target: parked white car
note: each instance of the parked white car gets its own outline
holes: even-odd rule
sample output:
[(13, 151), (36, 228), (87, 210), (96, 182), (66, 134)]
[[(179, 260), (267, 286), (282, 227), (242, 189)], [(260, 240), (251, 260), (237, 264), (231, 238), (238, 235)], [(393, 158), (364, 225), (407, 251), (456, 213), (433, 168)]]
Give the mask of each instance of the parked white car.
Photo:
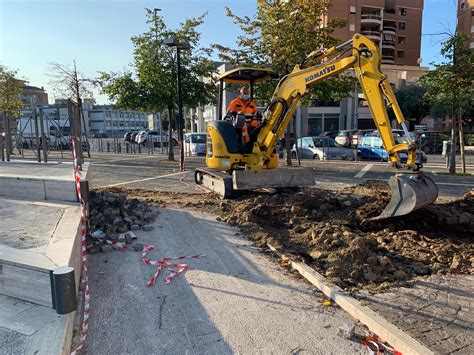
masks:
[(186, 156), (205, 156), (206, 152), (206, 133), (186, 133), (184, 137), (184, 150)]
[[(298, 154), (300, 159), (331, 160), (329, 159), (350, 160), (354, 160), (354, 155), (351, 149), (338, 145), (334, 139), (327, 137), (303, 137), (298, 139)], [(291, 153), (292, 160), (297, 158), (296, 145), (293, 145)]]

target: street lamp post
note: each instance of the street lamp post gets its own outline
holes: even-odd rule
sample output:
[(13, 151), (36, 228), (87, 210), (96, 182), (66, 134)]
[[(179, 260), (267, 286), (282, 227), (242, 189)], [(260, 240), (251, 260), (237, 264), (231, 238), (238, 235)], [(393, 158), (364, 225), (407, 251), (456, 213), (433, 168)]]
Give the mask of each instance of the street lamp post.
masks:
[[(184, 157), (183, 128), (182, 123), (184, 122), (183, 117), (182, 91), (181, 88), (181, 76), (180, 53), (181, 49), (189, 49), (190, 47), (189, 43), (185, 42), (179, 42), (172, 39), (166, 39), (165, 44), (171, 47), (176, 47), (176, 57), (177, 89), (177, 95), (178, 113), (177, 122), (178, 138), (180, 150), (180, 171), (184, 171), (185, 168), (184, 163)], [(169, 143), (172, 144), (172, 142)]]

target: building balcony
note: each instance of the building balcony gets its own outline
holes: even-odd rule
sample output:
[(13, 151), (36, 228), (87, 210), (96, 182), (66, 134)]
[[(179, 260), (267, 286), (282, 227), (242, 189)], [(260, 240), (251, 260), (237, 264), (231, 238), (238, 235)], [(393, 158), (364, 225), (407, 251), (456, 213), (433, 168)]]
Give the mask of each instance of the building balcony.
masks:
[(382, 25), (382, 16), (375, 14), (361, 14), (361, 24), (369, 24), (367, 23)]
[(372, 40), (376, 41), (380, 41), (381, 39), (381, 33), (378, 31), (361, 30), (361, 34), (367, 37)]
[(396, 45), (395, 41), (389, 40), (383, 40), (382, 43), (383, 48), (389, 48), (395, 50), (396, 46)]
[(384, 33), (396, 35), (396, 29), (397, 31), (396, 27), (395, 27), (388, 25), (389, 26), (385, 25), (383, 27), (383, 31)]
[(382, 57), (382, 64), (395, 64), (395, 55), (387, 54), (383, 54)]

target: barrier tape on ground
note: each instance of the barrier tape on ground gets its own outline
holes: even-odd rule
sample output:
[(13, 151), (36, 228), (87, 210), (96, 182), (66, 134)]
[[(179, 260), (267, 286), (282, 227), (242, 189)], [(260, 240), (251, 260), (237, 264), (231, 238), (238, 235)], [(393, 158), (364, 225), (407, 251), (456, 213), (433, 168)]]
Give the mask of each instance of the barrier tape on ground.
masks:
[(148, 253), (152, 250), (157, 249), (152, 245), (144, 245), (141, 256), (143, 262), (147, 265), (152, 265), (157, 266), (157, 270), (152, 277), (147, 283), (147, 288), (155, 284), (158, 277), (163, 269), (167, 269), (170, 273), (164, 280), (164, 284), (169, 284), (175, 277), (189, 269), (188, 264), (170, 263), (170, 261), (180, 260), (187, 259), (195, 259), (200, 258), (206, 255), (200, 254), (189, 256), (166, 257), (159, 260), (152, 260), (148, 258)]
[(82, 277), (81, 282), (83, 286), (84, 294), (83, 316), (82, 327), (79, 339), (73, 347), (72, 355), (74, 355), (83, 348), (87, 335), (89, 323), (90, 305), (90, 299), (88, 275), (87, 251), (86, 244), (86, 224), (88, 224), (88, 211), (81, 193), (80, 182), (80, 173), (77, 155), (76, 152), (77, 137), (72, 137), (72, 143), (74, 175), (78, 198), (81, 206), (81, 245), (82, 267)]
[[(171, 273), (164, 279), (164, 284), (168, 284), (176, 277), (189, 269), (189, 265), (185, 263), (182, 264), (170, 262), (173, 261), (188, 259), (196, 259), (204, 257), (206, 256), (203, 254), (198, 254), (190, 256), (181, 255), (174, 257), (165, 257), (159, 260), (152, 260), (148, 258), (148, 253), (153, 250), (156, 250), (156, 247), (152, 245), (144, 245), (141, 254), (141, 258), (145, 265), (157, 266), (157, 270), (147, 282), (147, 287), (153, 286), (156, 282), (162, 270), (167, 270)], [(115, 249), (130, 250), (126, 244), (126, 243), (108, 240), (94, 239), (100, 242), (112, 245)]]
[(375, 336), (368, 336), (364, 341), (364, 345), (367, 349), (370, 355), (377, 355), (386, 354), (401, 355), (401, 352), (400, 352), (385, 344), (378, 338)]

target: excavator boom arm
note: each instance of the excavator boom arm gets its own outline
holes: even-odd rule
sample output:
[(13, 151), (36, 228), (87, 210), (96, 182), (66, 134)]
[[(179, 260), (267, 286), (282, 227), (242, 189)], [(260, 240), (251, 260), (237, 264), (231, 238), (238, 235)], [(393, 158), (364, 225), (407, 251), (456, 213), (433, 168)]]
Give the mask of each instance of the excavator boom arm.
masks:
[[(317, 51), (312, 52), (301, 64), (296, 66), (292, 72), (281, 79), (274, 93), (272, 101), (265, 113), (265, 123), (258, 135), (257, 140), (258, 149), (267, 154), (273, 152), (277, 139), (281, 137), (292, 119), (294, 111), (299, 101), (309, 87), (328, 78), (350, 69), (354, 69), (368, 103), (376, 126), (388, 155), (389, 162), (396, 167), (402, 167), (398, 154), (402, 150), (408, 151), (408, 157), (406, 167), (413, 170), (417, 170), (416, 159), (416, 147), (409, 137), (404, 118), (391, 87), (385, 75), (380, 70), (381, 59), (379, 50), (371, 40), (357, 33), (352, 39), (339, 46), (331, 48), (325, 52)], [(407, 143), (396, 144), (392, 132), (387, 110), (387, 105), (393, 109), (398, 122), (404, 129)], [(348, 57), (336, 58), (323, 63), (316, 62), (344, 49), (352, 49), (352, 55)]]

